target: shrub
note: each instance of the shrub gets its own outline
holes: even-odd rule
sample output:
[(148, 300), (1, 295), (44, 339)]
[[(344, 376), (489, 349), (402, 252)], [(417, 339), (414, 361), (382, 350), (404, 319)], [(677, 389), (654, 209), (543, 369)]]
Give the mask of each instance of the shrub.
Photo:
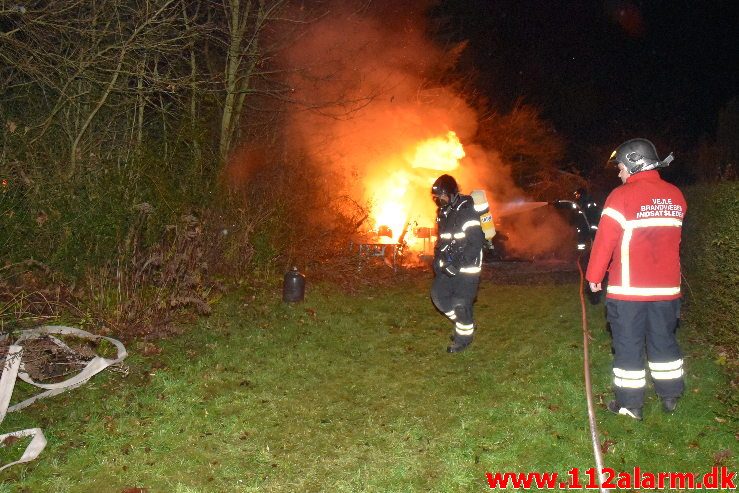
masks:
[[(739, 349), (739, 299), (737, 295), (739, 289), (739, 211), (739, 181), (696, 185), (685, 190), (689, 208), (684, 225), (683, 244), (683, 271), (687, 285), (685, 321), (717, 349), (719, 364), (725, 364), (730, 377), (736, 383), (738, 379), (739, 367), (736, 360)], [(735, 408), (737, 398), (734, 394), (733, 398)]]
[(735, 348), (739, 347), (739, 333), (736, 328), (739, 317), (739, 299), (736, 294), (739, 290), (739, 198), (739, 181), (717, 184), (706, 184), (690, 187), (686, 192), (689, 210), (686, 218), (683, 239), (683, 270), (689, 287), (687, 295), (690, 308), (690, 317), (701, 327), (705, 327), (706, 334), (712, 341), (723, 345), (727, 344)]

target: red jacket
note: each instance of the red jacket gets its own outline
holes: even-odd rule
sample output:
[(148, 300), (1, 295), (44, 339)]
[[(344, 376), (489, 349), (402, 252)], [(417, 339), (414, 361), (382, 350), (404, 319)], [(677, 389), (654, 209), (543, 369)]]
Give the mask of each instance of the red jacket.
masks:
[(656, 169), (635, 174), (627, 179), (626, 183), (612, 191), (606, 200), (591, 253), (586, 275), (588, 282), (601, 283), (608, 269), (609, 273), (607, 297), (620, 300), (641, 301), (659, 301), (679, 298), (681, 281), (679, 251), (682, 223), (687, 207), (684, 197), (678, 188), (661, 179)]

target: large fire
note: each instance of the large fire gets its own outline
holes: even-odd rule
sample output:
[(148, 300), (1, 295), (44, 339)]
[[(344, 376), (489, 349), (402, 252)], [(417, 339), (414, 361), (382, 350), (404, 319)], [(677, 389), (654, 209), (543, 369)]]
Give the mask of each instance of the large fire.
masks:
[(430, 196), (430, 187), (438, 176), (444, 172), (451, 172), (459, 167), (459, 161), (466, 155), (457, 135), (451, 130), (445, 136), (428, 139), (417, 144), (405, 154), (378, 167), (375, 174), (367, 180), (367, 191), (372, 208), (372, 215), (375, 231), (385, 241), (394, 243), (403, 240), (412, 250), (421, 250), (428, 245), (418, 238), (423, 238), (423, 234), (417, 235), (418, 228), (433, 228), (435, 208)]

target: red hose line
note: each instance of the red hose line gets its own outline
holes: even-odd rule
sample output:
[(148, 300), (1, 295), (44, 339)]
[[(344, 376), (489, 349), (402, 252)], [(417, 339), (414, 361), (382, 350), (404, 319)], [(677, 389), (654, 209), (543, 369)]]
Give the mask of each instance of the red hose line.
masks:
[(581, 261), (582, 255), (580, 255), (577, 262), (580, 278), (579, 295), (581, 307), (583, 338), (584, 363), (583, 367), (584, 373), (586, 395), (590, 432), (593, 449), (599, 481), (599, 490), (604, 493), (611, 491), (602, 486), (605, 480), (603, 472), (604, 465), (595, 415), (595, 407), (593, 401), (589, 356), (589, 334), (584, 293), (584, 286), (585, 280)]

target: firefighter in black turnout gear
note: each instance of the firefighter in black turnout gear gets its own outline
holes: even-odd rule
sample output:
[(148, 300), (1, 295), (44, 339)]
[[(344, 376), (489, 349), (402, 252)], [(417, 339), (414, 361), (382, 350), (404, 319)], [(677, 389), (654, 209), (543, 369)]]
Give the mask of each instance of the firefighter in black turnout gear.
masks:
[(455, 179), (448, 175), (441, 175), (432, 186), (432, 197), (438, 207), (437, 214), (437, 239), (433, 264), (435, 275), (431, 292), (432, 301), (439, 310), (454, 323), (454, 332), (451, 345), (446, 350), (451, 353), (463, 351), (472, 341), (475, 328), (473, 317), (473, 306), (478, 290), (482, 261), (482, 250), (485, 239), (481, 226), (480, 216), (489, 210), (485, 204), (475, 206), (471, 196), (460, 194)]
[(591, 198), (586, 189), (580, 188), (573, 193), (574, 200), (578, 208), (578, 216), (580, 216), (576, 222), (577, 226), (578, 240), (578, 250), (585, 250), (592, 242), (595, 236), (598, 226), (600, 215), (602, 211), (595, 200)]

